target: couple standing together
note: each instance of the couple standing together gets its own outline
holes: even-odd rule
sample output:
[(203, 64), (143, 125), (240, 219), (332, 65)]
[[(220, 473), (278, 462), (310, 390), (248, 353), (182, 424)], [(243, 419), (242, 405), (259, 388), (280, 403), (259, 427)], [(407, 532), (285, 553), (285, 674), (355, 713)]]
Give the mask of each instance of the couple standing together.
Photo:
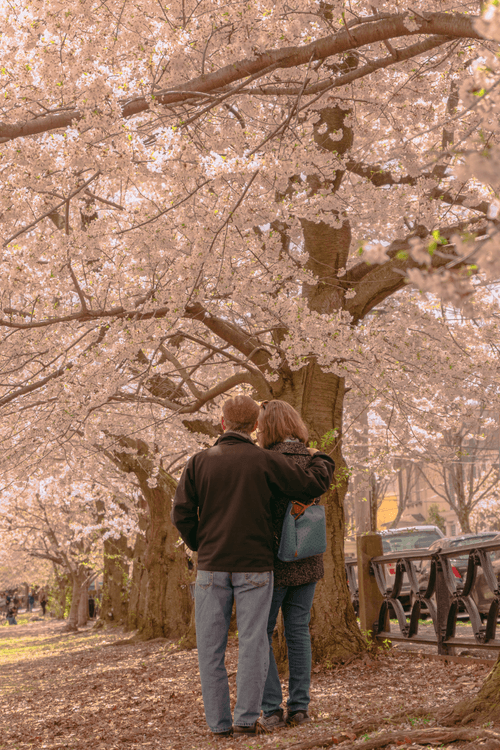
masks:
[[(198, 453), (189, 460), (178, 485), (172, 511), (172, 520), (188, 547), (198, 552), (198, 569), (195, 590), (195, 615), (199, 666), (206, 721), (216, 736), (266, 733), (280, 726), (299, 724), (308, 720), (309, 692), (311, 670), (310, 615), (316, 582), (323, 577), (322, 554), (287, 564), (278, 560), (277, 553), (284, 518), (289, 500), (300, 500), (309, 504), (327, 490), (333, 477), (334, 463), (328, 455), (306, 448), (307, 430), (298, 413), (287, 403), (276, 400), (259, 405), (248, 396), (237, 396), (224, 402), (222, 422), (224, 433), (212, 447)], [(272, 636), (280, 607), (284, 618), (290, 673), (286, 718), (282, 706), (282, 691), (272, 648)], [(236, 604), (239, 650), (237, 678), (237, 698), (232, 721), (225, 657), (233, 600)], [(258, 446), (249, 436), (255, 429), (258, 435)]]

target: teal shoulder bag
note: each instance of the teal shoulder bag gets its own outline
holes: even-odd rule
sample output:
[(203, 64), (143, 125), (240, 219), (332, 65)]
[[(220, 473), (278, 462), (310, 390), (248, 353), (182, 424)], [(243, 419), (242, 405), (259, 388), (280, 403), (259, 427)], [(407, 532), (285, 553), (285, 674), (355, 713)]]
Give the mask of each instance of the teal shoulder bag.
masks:
[(289, 562), (300, 560), (325, 552), (327, 547), (326, 526), (325, 507), (320, 505), (308, 505), (298, 502), (290, 502), (284, 519), (279, 547), (277, 555), (280, 561)]

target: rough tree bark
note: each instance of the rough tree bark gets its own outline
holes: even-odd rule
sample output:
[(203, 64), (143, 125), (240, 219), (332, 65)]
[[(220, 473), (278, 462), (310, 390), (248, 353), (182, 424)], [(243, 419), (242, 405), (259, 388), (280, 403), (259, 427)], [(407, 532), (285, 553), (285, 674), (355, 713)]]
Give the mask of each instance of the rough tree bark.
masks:
[(170, 521), (171, 505), (176, 486), (176, 481), (159, 466), (156, 476), (156, 486), (150, 486), (155, 467), (154, 458), (147, 444), (142, 441), (119, 437), (118, 442), (126, 451), (114, 450), (114, 459), (125, 472), (134, 472), (147, 506), (148, 518), (143, 562), (147, 577), (145, 588), (144, 606), (138, 609), (136, 623), (138, 630), (138, 638), (146, 640), (158, 637), (183, 638), (183, 644), (187, 647), (194, 647), (192, 620), (192, 602), (189, 585), (191, 578), (184, 553), (174, 547), (179, 535)]
[(128, 609), (130, 589), (129, 573), (130, 561), (133, 555), (133, 550), (129, 547), (127, 538), (122, 535), (117, 538), (108, 538), (104, 540), (103, 549), (104, 568), (103, 573), (103, 588), (100, 619), (105, 622), (111, 622), (115, 625), (122, 625), (126, 623), (128, 618)]
[(86, 578), (80, 589), (80, 593), (78, 611), (78, 618), (77, 623), (78, 627), (84, 627), (88, 621), (89, 617), (88, 597), (89, 585), (89, 580), (90, 579)]
[(72, 585), (71, 582), (70, 577), (67, 572), (60, 573), (57, 565), (53, 562), (53, 569), (55, 581), (55, 585), (51, 586), (51, 595), (52, 599), (51, 604), (51, 610), (57, 619), (63, 620), (66, 606), (67, 596)]
[(65, 631), (78, 631), (78, 617), (80, 602), (82, 587), (84, 586), (87, 577), (84, 569), (79, 568), (71, 574), (72, 588), (72, 594), (70, 611), (68, 617), (67, 623), (63, 629)]
[(147, 571), (144, 562), (146, 551), (146, 538), (145, 534), (147, 524), (145, 520), (140, 523), (141, 532), (137, 535), (133, 552), (133, 565), (128, 609), (127, 626), (129, 630), (135, 630), (139, 628), (139, 622), (141, 622), (144, 616), (146, 600), (147, 578)]
[(491, 722), (495, 723), (500, 721), (500, 655), (496, 663), (483, 684), (476, 696), (469, 697), (462, 701), (453, 708), (451, 712), (439, 716), (439, 719), (447, 724), (483, 724), (486, 722)]

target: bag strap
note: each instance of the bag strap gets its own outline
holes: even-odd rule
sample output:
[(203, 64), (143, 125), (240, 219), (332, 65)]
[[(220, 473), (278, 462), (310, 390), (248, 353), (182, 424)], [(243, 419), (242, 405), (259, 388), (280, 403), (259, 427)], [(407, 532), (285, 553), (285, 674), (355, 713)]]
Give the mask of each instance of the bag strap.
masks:
[(311, 503), (307, 504), (302, 503), (298, 501), (291, 501), (292, 507), (290, 512), (292, 516), (296, 519), (300, 517), (305, 511), (305, 510), (313, 505), (315, 501), (313, 500)]

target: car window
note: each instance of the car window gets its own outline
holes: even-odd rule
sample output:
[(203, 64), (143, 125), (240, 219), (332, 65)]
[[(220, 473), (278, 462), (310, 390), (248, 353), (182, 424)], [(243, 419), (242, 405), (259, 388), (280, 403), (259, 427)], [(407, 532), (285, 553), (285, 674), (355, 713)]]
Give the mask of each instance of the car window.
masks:
[[(497, 535), (494, 533), (490, 534), (484, 534), (480, 536), (473, 536), (463, 539), (455, 539), (450, 541), (448, 546), (452, 548), (455, 547), (460, 547), (475, 544), (473, 543), (479, 542), (477, 543), (493, 540)], [(458, 561), (468, 561), (468, 554), (464, 554), (451, 559)], [(497, 558), (497, 553), (492, 553), (494, 558)]]
[(488, 541), (495, 538), (496, 534), (486, 535), (488, 534), (484, 534), (479, 536), (473, 536), (463, 539), (456, 539), (450, 540), (449, 545), (450, 548), (465, 546), (473, 544), (477, 542)]
[(384, 553), (391, 552), (396, 552), (400, 550), (425, 549), (429, 547), (434, 542), (440, 539), (439, 533), (432, 531), (417, 531), (408, 533), (391, 535), (382, 539), (383, 549)]

